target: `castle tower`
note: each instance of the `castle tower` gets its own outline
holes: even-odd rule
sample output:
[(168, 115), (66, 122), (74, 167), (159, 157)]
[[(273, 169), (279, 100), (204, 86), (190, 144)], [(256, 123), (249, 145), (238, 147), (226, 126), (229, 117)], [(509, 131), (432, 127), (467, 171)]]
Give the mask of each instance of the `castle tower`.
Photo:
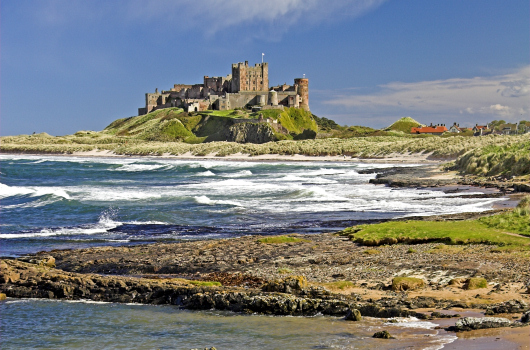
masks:
[(257, 64), (253, 67), (249, 66), (247, 61), (243, 63), (232, 64), (232, 75), (231, 92), (236, 93), (242, 91), (268, 91), (268, 63), (265, 62)]
[(271, 105), (274, 106), (278, 106), (278, 95), (277, 91), (271, 90), (269, 93), (269, 100)]
[(297, 85), (297, 93), (300, 97), (300, 108), (302, 108), (307, 111), (309, 111), (308, 92), (308, 79), (306, 78), (298, 78), (294, 80), (295, 85)]

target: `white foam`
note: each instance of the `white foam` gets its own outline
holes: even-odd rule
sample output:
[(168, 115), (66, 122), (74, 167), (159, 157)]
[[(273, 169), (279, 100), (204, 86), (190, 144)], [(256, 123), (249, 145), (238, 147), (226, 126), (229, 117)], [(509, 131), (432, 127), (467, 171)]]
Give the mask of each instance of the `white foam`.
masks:
[(0, 183), (0, 198), (12, 197), (15, 196), (28, 195), (33, 197), (36, 196), (42, 196), (50, 194), (58, 197), (62, 197), (66, 199), (70, 199), (69, 194), (63, 188), (57, 187), (40, 187), (36, 186), (34, 187), (14, 186), (10, 186)]
[(242, 204), (236, 201), (224, 200), (212, 200), (206, 196), (197, 196), (199, 197), (194, 197), (194, 199), (197, 203), (201, 204), (214, 205), (223, 204), (237, 206), (243, 206)]
[(421, 329), (433, 329), (438, 326), (438, 325), (432, 322), (425, 321), (421, 321), (421, 320), (415, 317), (396, 317), (388, 319), (391, 320), (397, 321), (397, 323), (388, 322), (383, 325), (390, 325), (400, 327), (412, 328)]
[(254, 174), (249, 170), (243, 170), (238, 172), (230, 174), (223, 174), (222, 177), (236, 178), (239, 177), (250, 176)]
[(215, 172), (214, 174), (213, 172), (209, 170), (201, 173), (198, 173), (197, 176), (215, 176)]
[(152, 171), (162, 169), (166, 169), (168, 168), (168, 164), (126, 164), (112, 170), (114, 171), (118, 171), (135, 172), (148, 171)]

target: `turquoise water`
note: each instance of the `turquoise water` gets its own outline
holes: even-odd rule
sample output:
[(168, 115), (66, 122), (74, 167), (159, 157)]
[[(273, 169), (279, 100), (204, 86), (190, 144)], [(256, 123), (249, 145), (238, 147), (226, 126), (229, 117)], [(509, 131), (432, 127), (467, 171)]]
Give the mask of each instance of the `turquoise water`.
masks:
[[(103, 303), (66, 302), (43, 300), (11, 300), (0, 303), (0, 315), (1, 347), (6, 349), (189, 349), (215, 346), (218, 350), (229, 349), (438, 349), (444, 344), (454, 341), (456, 337), (433, 329), (437, 324), (415, 320), (405, 320), (400, 324), (385, 324), (383, 320), (368, 318), (360, 322), (350, 322), (334, 317), (286, 317), (255, 315), (242, 315), (228, 312), (210, 311), (187, 311), (168, 306), (130, 305)], [(371, 338), (374, 333), (384, 329), (399, 338), (391, 341)]]

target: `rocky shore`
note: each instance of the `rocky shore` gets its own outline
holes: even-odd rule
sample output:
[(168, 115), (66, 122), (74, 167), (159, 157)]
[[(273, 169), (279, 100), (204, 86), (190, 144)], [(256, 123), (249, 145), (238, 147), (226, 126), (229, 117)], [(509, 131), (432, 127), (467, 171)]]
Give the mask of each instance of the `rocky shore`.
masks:
[[(18, 298), (85, 299), (111, 302), (177, 305), (189, 309), (217, 309), (238, 312), (283, 315), (314, 315), (318, 313), (337, 316), (348, 316), (354, 320), (364, 316), (389, 318), (413, 316), (422, 319), (452, 317), (440, 310), (475, 308), (482, 309), (486, 315), (506, 315), (519, 318), (529, 309), (529, 292), (527, 284), (530, 279), (530, 256), (490, 252), (493, 247), (484, 245), (469, 245), (458, 251), (438, 251), (433, 244), (380, 246), (375, 252), (335, 234), (295, 235), (296, 242), (274, 244), (262, 243), (261, 237), (251, 236), (230, 239), (157, 244), (128, 247), (104, 247), (75, 250), (57, 250), (17, 259), (3, 259), (0, 263), (0, 291), (10, 297)], [(419, 287), (397, 287), (396, 277), (411, 277), (423, 281)], [(487, 285), (479, 289), (469, 288), (465, 281), (478, 276), (487, 280)], [(523, 324), (503, 321), (503, 327)]]
[[(447, 330), (464, 331), (486, 328), (523, 326), (529, 324), (530, 294), (530, 255), (526, 252), (504, 252), (491, 245), (473, 244), (437, 249), (438, 243), (382, 245), (376, 248), (363, 246), (337, 234), (323, 234), (289, 235), (289, 241), (269, 242), (263, 236), (248, 236), (236, 238), (116, 247), (101, 247), (73, 250), (54, 250), (16, 259), (8, 258), (0, 260), (0, 297), (78, 300), (82, 299), (108, 302), (175, 305), (188, 309), (216, 309), (247, 313), (308, 316), (319, 314), (339, 316), (355, 322), (365, 316), (385, 318), (414, 316), (420, 319), (458, 318), (458, 309), (480, 309), (484, 314), (495, 318), (461, 319)], [(504, 181), (485, 185), (494, 188), (482, 194), (473, 193), (473, 181), (440, 170), (437, 166), (386, 169), (372, 182), (392, 186), (431, 187), (465, 196), (498, 197), (514, 191), (525, 191), (527, 184), (521, 185)], [(465, 220), (495, 213), (500, 209), (487, 212), (408, 218), (422, 220)]]
[(462, 176), (454, 171), (445, 170), (439, 164), (425, 165), (421, 167), (395, 167), (383, 169), (358, 171), (361, 173), (371, 173), (378, 172), (377, 178), (369, 180), (372, 184), (383, 184), (395, 187), (435, 187), (456, 185), (471, 186), (486, 188), (494, 188), (499, 190), (502, 194), (518, 192), (530, 192), (530, 183), (526, 182), (521, 182), (502, 177), (479, 178), (471, 175)]

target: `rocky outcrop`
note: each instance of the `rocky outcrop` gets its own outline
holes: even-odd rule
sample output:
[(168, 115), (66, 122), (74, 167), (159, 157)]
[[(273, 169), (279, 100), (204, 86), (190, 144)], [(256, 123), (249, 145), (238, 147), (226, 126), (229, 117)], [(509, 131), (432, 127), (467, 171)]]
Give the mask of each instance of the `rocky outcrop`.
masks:
[(481, 318), (471, 317), (466, 317), (457, 321), (454, 326), (448, 328), (447, 330), (456, 332), (473, 330), (482, 329), (493, 328), (508, 327), (512, 325), (511, 321), (505, 318), (495, 317), (485, 317)]
[[(367, 316), (384, 318), (413, 316), (424, 319), (429, 317), (423, 314), (397, 308), (385, 308), (373, 303), (361, 304), (346, 296), (334, 295), (310, 288), (304, 289), (307, 282), (304, 278), (297, 277), (287, 278), (276, 284), (283, 287), (298, 288), (298, 295), (275, 292), (266, 292), (258, 289), (210, 286), (197, 286), (184, 279), (159, 278), (155, 279), (111, 276), (67, 272), (46, 266), (28, 263), (16, 260), (0, 260), (0, 292), (5, 293), (7, 297), (22, 298), (38, 298), (76, 300), (83, 299), (109, 302), (176, 305), (184, 308), (198, 310), (211, 309), (228, 310), (236, 312), (271, 314), (276, 315), (313, 315), (320, 313), (326, 315), (345, 316), (348, 310), (358, 310), (359, 314), (354, 313), (354, 317)], [(311, 297), (317, 295), (321, 298)]]
[(489, 306), (486, 311), (486, 315), (502, 314), (509, 313), (520, 313), (529, 310), (529, 305), (523, 300), (510, 300), (505, 302), (500, 303)]
[(530, 323), (530, 311), (526, 311), (528, 312), (525, 312), (521, 318), (521, 322), (524, 323)]
[(298, 294), (309, 287), (306, 278), (303, 276), (289, 276), (289, 277), (279, 280), (269, 282), (262, 287), (262, 291), (272, 292), (276, 292), (294, 294)]
[(227, 129), (223, 131), (223, 136), (225, 140), (230, 142), (247, 143), (255, 143), (259, 144), (269, 142), (275, 140), (274, 132), (270, 125), (263, 123), (257, 123), (247, 122), (245, 123), (238, 123), (231, 126)]

